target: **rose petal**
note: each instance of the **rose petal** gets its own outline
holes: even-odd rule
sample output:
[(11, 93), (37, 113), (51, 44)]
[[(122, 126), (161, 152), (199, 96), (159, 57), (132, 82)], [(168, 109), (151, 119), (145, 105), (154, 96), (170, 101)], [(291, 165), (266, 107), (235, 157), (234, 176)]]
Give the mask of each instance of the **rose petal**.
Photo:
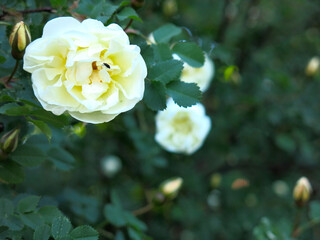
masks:
[(81, 27), (79, 26), (81, 25), (79, 21), (72, 17), (57, 17), (59, 18), (55, 18), (46, 23), (45, 27), (44, 25), (43, 33), (42, 37), (51, 37), (61, 35), (66, 32), (68, 31), (72, 31)]

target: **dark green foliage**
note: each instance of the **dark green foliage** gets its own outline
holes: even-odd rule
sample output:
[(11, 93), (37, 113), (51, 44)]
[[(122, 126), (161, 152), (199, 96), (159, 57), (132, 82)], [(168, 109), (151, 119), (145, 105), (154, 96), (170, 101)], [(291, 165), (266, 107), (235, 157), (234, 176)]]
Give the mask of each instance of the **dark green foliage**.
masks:
[[(18, 147), (16, 151), (0, 156), (0, 239), (69, 240), (93, 240), (97, 239), (134, 240), (164, 239), (171, 240), (294, 240), (320, 240), (319, 168), (320, 105), (319, 101), (320, 81), (319, 69), (314, 75), (306, 75), (306, 67), (310, 59), (320, 54), (320, 4), (316, 0), (199, 1), (183, 0), (145, 1), (143, 8), (134, 10), (130, 1), (84, 0), (79, 1), (49, 0), (5, 0), (1, 2), (0, 39), (0, 112), (1, 136), (15, 128), (20, 128)], [(97, 19), (106, 24), (117, 22), (123, 29), (132, 21), (128, 33), (131, 43), (139, 46), (148, 69), (144, 97), (131, 111), (123, 113), (110, 122), (97, 125), (85, 124), (71, 118), (67, 113), (57, 116), (44, 110), (33, 94), (30, 75), (22, 70), (23, 61), (8, 88), (2, 84), (3, 78), (9, 76), (15, 63), (10, 53), (8, 38), (13, 25), (22, 19), (30, 26), (33, 41), (41, 36), (43, 27), (49, 19), (64, 15)], [(212, 129), (202, 147), (191, 156), (166, 152), (154, 140), (156, 111), (165, 109), (168, 96), (172, 98), (179, 106), (189, 107), (201, 101), (212, 121)], [(205, 54), (215, 62), (215, 76), (209, 88), (203, 95), (195, 84), (180, 82), (184, 61), (194, 67), (203, 66)], [(292, 193), (295, 183), (302, 176), (308, 177), (313, 188), (310, 203), (300, 209), (295, 206)], [(176, 199), (166, 199), (159, 192), (159, 186), (165, 180), (177, 176), (185, 180)], [(122, 167), (111, 177), (105, 174), (101, 160), (111, 155), (119, 156)], [(27, 12), (33, 9), (40, 9), (50, 7), (55, 11)], [(173, 53), (178, 55), (182, 61), (172, 58)], [(149, 34), (153, 35), (155, 42), (150, 43)]]

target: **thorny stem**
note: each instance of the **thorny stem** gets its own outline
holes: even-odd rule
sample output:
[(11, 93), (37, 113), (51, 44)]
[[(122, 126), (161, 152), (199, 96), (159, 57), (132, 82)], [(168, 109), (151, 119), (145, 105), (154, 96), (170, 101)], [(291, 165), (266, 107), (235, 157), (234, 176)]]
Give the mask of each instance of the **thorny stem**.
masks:
[(54, 13), (56, 10), (50, 7), (45, 7), (41, 8), (35, 9), (30, 9), (18, 11), (10, 12), (5, 10), (5, 8), (3, 8), (3, 13), (4, 14), (0, 15), (0, 19), (4, 18), (5, 16), (10, 15), (14, 16), (16, 12), (17, 13), (25, 14), (34, 13), (43, 12)]
[(291, 236), (294, 237), (296, 236), (294, 235), (296, 235), (299, 228), (300, 222), (301, 221), (302, 209), (300, 208), (298, 208), (296, 213), (295, 215), (295, 219), (293, 224), (293, 228)]
[(310, 228), (314, 227), (315, 225), (320, 224), (320, 218), (315, 218), (317, 219), (314, 219), (305, 224), (300, 227), (299, 227), (292, 233), (292, 237), (295, 238), (299, 237), (302, 233)]
[(6, 86), (7, 86), (7, 85), (11, 80), (16, 72), (19, 64), (19, 60), (16, 60), (16, 63), (14, 68), (11, 74), (8, 79), (4, 82)]
[(124, 29), (124, 31), (127, 31), (131, 24), (132, 24), (133, 20), (134, 19), (130, 19), (130, 20)]

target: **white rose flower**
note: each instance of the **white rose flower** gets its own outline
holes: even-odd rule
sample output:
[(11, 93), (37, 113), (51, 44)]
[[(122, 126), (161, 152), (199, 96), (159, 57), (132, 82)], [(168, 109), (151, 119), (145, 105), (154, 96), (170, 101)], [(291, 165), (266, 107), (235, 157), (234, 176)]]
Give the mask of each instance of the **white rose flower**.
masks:
[(32, 82), (35, 95), (45, 109), (59, 115), (66, 111), (75, 118), (84, 122), (95, 123), (107, 122), (113, 119), (119, 114), (131, 109), (143, 98), (144, 90), (144, 80), (147, 74), (146, 65), (140, 53), (140, 48), (135, 45), (130, 45), (128, 35), (116, 24), (111, 24), (106, 27), (98, 20), (88, 19), (81, 22), (71, 17), (59, 17), (48, 22), (44, 27), (42, 37), (29, 44), (24, 55), (24, 69), (32, 74)]
[[(205, 61), (203, 66), (199, 68), (195, 68), (184, 62), (184, 68), (182, 71), (181, 77), (181, 81), (189, 83), (196, 83), (199, 87), (202, 92), (206, 91), (208, 88), (214, 76), (214, 71), (215, 71), (213, 62), (205, 53)], [(173, 58), (177, 60), (181, 60), (179, 56), (175, 54), (173, 54)]]
[(200, 104), (195, 105), (187, 108), (181, 107), (174, 103), (172, 99), (168, 99), (167, 108), (156, 115), (156, 133), (155, 138), (158, 143), (165, 149), (171, 152), (191, 154), (193, 153), (201, 147), (211, 127), (211, 122), (209, 117), (205, 115), (205, 108)]

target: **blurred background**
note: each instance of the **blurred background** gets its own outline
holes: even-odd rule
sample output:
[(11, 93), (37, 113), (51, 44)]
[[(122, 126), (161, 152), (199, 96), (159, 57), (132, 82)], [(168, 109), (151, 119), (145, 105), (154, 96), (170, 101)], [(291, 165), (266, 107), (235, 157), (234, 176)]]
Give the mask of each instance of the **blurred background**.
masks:
[[(139, 217), (148, 227), (146, 234), (154, 239), (191, 240), (208, 240), (289, 239), (299, 211), (301, 222), (306, 223), (315, 216), (320, 217), (319, 191), (320, 175), (320, 74), (319, 70), (320, 40), (320, 0), (205, 0), (199, 1), (183, 0), (165, 0), (160, 1), (146, 1), (143, 7), (137, 10), (144, 23), (134, 22), (133, 27), (139, 29), (146, 35), (167, 22), (183, 27), (185, 32), (205, 50), (215, 63), (215, 76), (208, 91), (204, 93), (202, 101), (212, 121), (212, 129), (202, 147), (194, 155), (171, 154), (161, 149), (154, 140), (155, 129), (154, 122), (155, 112), (149, 111), (141, 101), (132, 112), (120, 115), (110, 123), (98, 125), (84, 125), (75, 121), (67, 134), (59, 128), (53, 129), (52, 141), (63, 146), (76, 158), (77, 165), (71, 172), (55, 171), (48, 162), (37, 168), (27, 169), (25, 182), (15, 187), (16, 191), (45, 196), (46, 201), (56, 205), (76, 224), (89, 224), (96, 227), (103, 218), (102, 209), (104, 204), (110, 200), (110, 193), (115, 192), (125, 210), (132, 211), (145, 206), (149, 195), (157, 190), (164, 180), (174, 177), (182, 177), (183, 183), (177, 197), (158, 204)], [(311, 204), (300, 210), (295, 205), (292, 194), (295, 183), (301, 176), (307, 176), (312, 186)], [(320, 239), (319, 225), (311, 225), (297, 239)], [(46, 2), (28, 1), (19, 4), (14, 1), (7, 6), (35, 4), (39, 6), (46, 6)], [(31, 15), (43, 25), (48, 17), (42, 13)], [(35, 143), (41, 144), (46, 140), (44, 136), (38, 135), (29, 139)], [(7, 194), (11, 189), (1, 185), (0, 193)], [(111, 225), (107, 227), (112, 234), (119, 229)], [(34, 37), (41, 30), (31, 29)]]

